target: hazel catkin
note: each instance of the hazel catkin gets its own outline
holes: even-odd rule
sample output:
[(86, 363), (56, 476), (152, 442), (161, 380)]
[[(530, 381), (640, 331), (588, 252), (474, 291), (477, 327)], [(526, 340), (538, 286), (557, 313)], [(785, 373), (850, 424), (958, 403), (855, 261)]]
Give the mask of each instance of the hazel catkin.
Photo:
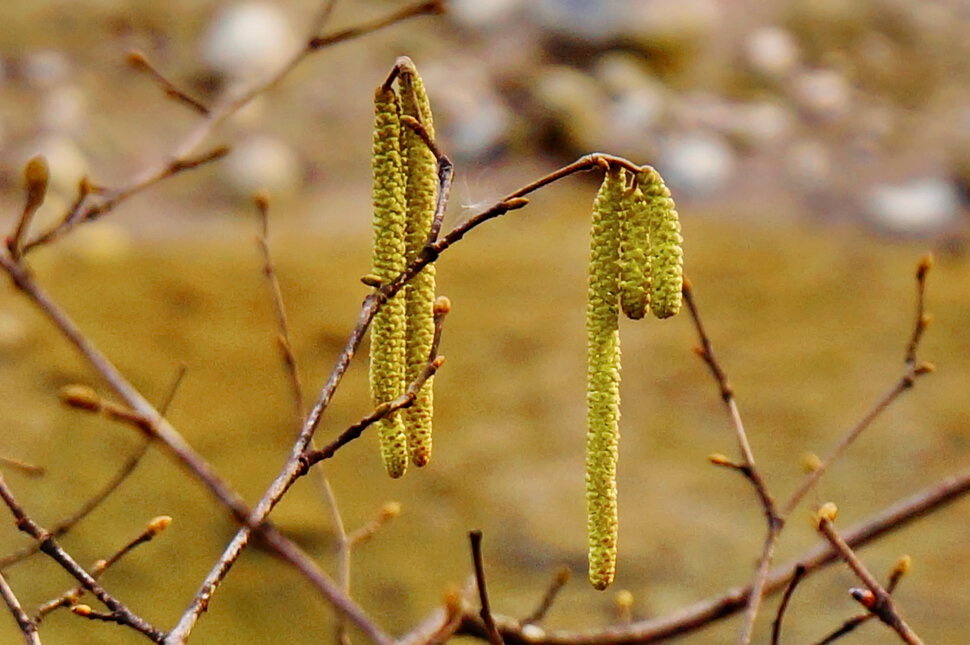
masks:
[(590, 239), (590, 254), (587, 311), (587, 411), (586, 476), (587, 521), (589, 558), (589, 580), (596, 589), (605, 589), (613, 580), (616, 566), (617, 518), (616, 474), (619, 413), (620, 355), (618, 316), (620, 205), (624, 197), (625, 185), (623, 170), (610, 167), (595, 199)]
[[(391, 88), (380, 87), (375, 94), (375, 121), (372, 158), (374, 215), (373, 274), (384, 283), (398, 276), (406, 267), (405, 244), (405, 175), (400, 149), (400, 109), (396, 95)], [(404, 297), (399, 292), (384, 303), (371, 323), (370, 390), (375, 406), (395, 399), (405, 391), (406, 306)], [(407, 466), (407, 445), (402, 417), (396, 412), (378, 421), (377, 427), (383, 463), (388, 474), (395, 478), (404, 474)]]
[[(405, 198), (407, 215), (406, 236), (406, 257), (409, 262), (418, 255), (428, 240), (435, 212), (438, 186), (436, 157), (419, 135), (410, 127), (401, 127), (401, 146), (406, 178)], [(433, 311), (436, 284), (436, 269), (433, 263), (425, 266), (405, 287), (406, 310), (407, 314), (406, 381), (411, 382), (422, 373), (428, 361), (434, 335), (434, 320)], [(413, 404), (402, 411), (411, 463), (420, 468), (430, 461), (432, 449), (433, 377), (425, 382)], [(412, 61), (406, 57), (398, 59), (398, 67), (402, 70), (398, 78), (402, 114), (412, 117), (420, 123), (429, 137), (434, 138), (434, 127), (430, 104), (422, 81)]]
[(667, 318), (679, 312), (682, 301), (683, 275), (683, 243), (678, 215), (669, 190), (656, 170), (648, 167), (637, 174), (637, 182), (643, 195), (648, 213), (648, 227), (650, 243), (651, 307), (653, 314), (658, 318)]
[(649, 228), (649, 209), (639, 186), (634, 185), (627, 193), (621, 205), (620, 239), (619, 246), (619, 297), (622, 311), (629, 319), (640, 319), (644, 317), (650, 305), (651, 268)]

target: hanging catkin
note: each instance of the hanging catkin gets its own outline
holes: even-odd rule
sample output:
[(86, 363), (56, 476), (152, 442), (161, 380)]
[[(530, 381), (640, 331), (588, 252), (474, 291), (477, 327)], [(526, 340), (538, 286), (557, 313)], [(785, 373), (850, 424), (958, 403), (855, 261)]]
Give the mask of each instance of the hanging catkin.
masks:
[[(406, 176), (406, 208), (407, 212), (406, 255), (409, 261), (415, 258), (427, 242), (435, 211), (438, 185), (436, 157), (418, 134), (408, 127), (402, 127), (401, 144)], [(410, 382), (419, 376), (427, 364), (434, 335), (433, 306), (435, 298), (435, 264), (428, 264), (409, 283), (405, 289), (407, 320), (406, 380)], [(420, 467), (430, 462), (432, 448), (433, 383), (432, 377), (423, 386), (413, 404), (403, 412), (411, 463)], [(410, 59), (403, 57), (398, 62), (401, 72), (398, 78), (402, 113), (416, 119), (423, 127), (431, 139), (435, 136), (430, 105), (423, 83)]]
[(610, 167), (595, 199), (591, 231), (587, 315), (587, 406), (586, 487), (589, 560), (589, 580), (596, 589), (605, 589), (613, 580), (616, 564), (617, 518), (616, 473), (619, 412), (620, 355), (618, 323), (618, 271), (621, 204), (626, 189), (623, 170)]
[(648, 231), (649, 214), (644, 197), (639, 187), (635, 185), (632, 189), (628, 190), (622, 204), (619, 253), (620, 273), (619, 284), (621, 309), (628, 318), (635, 319), (643, 318), (650, 304), (650, 241)]
[[(400, 110), (397, 98), (392, 89), (380, 87), (375, 96), (375, 123), (372, 154), (374, 227), (373, 274), (384, 283), (398, 276), (406, 267), (405, 244), (405, 188), (404, 169), (400, 149)], [(395, 399), (405, 391), (405, 367), (406, 309), (404, 297), (399, 293), (384, 304), (371, 323), (370, 389), (375, 406)], [(396, 478), (404, 474), (407, 466), (407, 442), (401, 415), (394, 413), (378, 422), (378, 432), (384, 466), (390, 476)]]
[(681, 306), (683, 282), (683, 240), (681, 235), (678, 214), (668, 189), (657, 171), (650, 167), (638, 174), (637, 180), (647, 206), (649, 227), (651, 269), (651, 307), (654, 315), (658, 318), (667, 318), (679, 312)]

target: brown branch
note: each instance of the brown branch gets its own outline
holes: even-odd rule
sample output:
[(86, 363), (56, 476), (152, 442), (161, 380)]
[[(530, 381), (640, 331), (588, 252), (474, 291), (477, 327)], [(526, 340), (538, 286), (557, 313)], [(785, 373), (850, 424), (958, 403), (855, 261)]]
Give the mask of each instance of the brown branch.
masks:
[(484, 625), (490, 645), (505, 645), (502, 637), (498, 630), (492, 617), (487, 589), (481, 545), (483, 536), (482, 531), (474, 530), (469, 533), (476, 583), (478, 589), (480, 604), (480, 610), (479, 614)]
[[(667, 616), (635, 622), (630, 624), (580, 632), (547, 630), (540, 634), (523, 634), (522, 626), (516, 618), (493, 616), (506, 645), (630, 645), (656, 642), (697, 631), (717, 621), (742, 611), (747, 605), (752, 589), (751, 584), (732, 588), (719, 595), (683, 608)], [(857, 549), (938, 510), (970, 493), (970, 467), (896, 503), (844, 532), (842, 537), (851, 548)], [(787, 586), (799, 566), (805, 567), (807, 577), (838, 561), (839, 557), (831, 545), (823, 541), (808, 550), (795, 560), (772, 570), (765, 581), (765, 596), (779, 592)], [(466, 611), (457, 634), (487, 639), (481, 619), (472, 612)]]
[(857, 594), (852, 595), (881, 621), (894, 630), (904, 642), (910, 645), (923, 645), (922, 641), (909, 626), (900, 615), (891, 596), (868, 570), (849, 545), (838, 533), (834, 526), (834, 512), (825, 513), (825, 508), (830, 506), (833, 510), (835, 505), (827, 504), (819, 511), (818, 530), (828, 541), (832, 547), (866, 586), (871, 595)]
[[(107, 559), (98, 560), (92, 567), (91, 574), (93, 578), (100, 579), (104, 572), (137, 547), (150, 541), (171, 523), (172, 518), (168, 516), (159, 516), (150, 521), (138, 536), (119, 549)], [(65, 592), (56, 598), (42, 604), (35, 613), (34, 620), (39, 625), (48, 614), (61, 607), (68, 607), (76, 605), (85, 592), (84, 586), (79, 586)]]
[(0, 594), (17, 623), (27, 645), (40, 645), (41, 641), (37, 632), (37, 626), (35, 622), (30, 619), (24, 611), (17, 597), (4, 576), (0, 572)]
[(156, 69), (148, 60), (144, 53), (134, 49), (127, 54), (127, 62), (132, 68), (149, 76), (163, 91), (165, 96), (188, 107), (203, 116), (207, 116), (211, 113), (205, 105), (179, 88)]
[(47, 473), (44, 467), (31, 464), (21, 460), (8, 457), (0, 456), (0, 466), (8, 467), (28, 476), (29, 477), (41, 477)]
[(782, 621), (795, 590), (806, 574), (806, 570), (804, 566), (798, 564), (786, 588), (777, 611), (776, 617), (772, 624), (771, 645), (779, 645), (781, 632)]
[(707, 364), (715, 381), (732, 423), (742, 460), (741, 464), (730, 464), (747, 478), (758, 496), (767, 524), (767, 531), (758, 563), (743, 623), (737, 641), (739, 645), (746, 645), (750, 643), (777, 542), (784, 523), (776, 508), (775, 503), (757, 466), (731, 386), (713, 351), (712, 344), (700, 317), (690, 281), (685, 279), (683, 287), (683, 295), (699, 338), (700, 346), (694, 351)]
[(43, 156), (39, 155), (30, 159), (24, 169), (25, 191), (25, 204), (14, 231), (6, 241), (6, 245), (12, 257), (19, 258), (22, 253), (24, 240), (34, 215), (43, 203), (47, 191), (49, 180), (49, 168), (46, 160)]
[[(839, 627), (814, 645), (827, 645), (850, 633), (856, 629), (861, 625), (876, 617), (874, 613), (868, 612), (860, 614), (848, 619)], [(896, 564), (893, 569), (886, 587), (887, 593), (892, 594), (903, 576), (908, 571), (909, 565), (909, 556), (903, 556)]]
[(164, 634), (142, 618), (134, 613), (110, 594), (64, 550), (60, 546), (52, 535), (31, 519), (23, 508), (17, 501), (0, 473), (0, 495), (16, 520), (18, 529), (28, 534), (40, 543), (40, 550), (56, 561), (86, 589), (92, 593), (118, 617), (119, 622), (140, 632), (155, 642), (162, 642)]
[[(151, 443), (150, 439), (146, 438), (143, 442), (114, 475), (92, 498), (87, 501), (74, 513), (54, 524), (49, 530), (50, 534), (55, 537), (60, 537), (67, 533), (78, 523), (98, 507), (130, 476), (146, 453)], [(33, 542), (22, 549), (0, 559), (0, 572), (40, 551), (38, 542)], [(181, 364), (166, 396), (159, 407), (160, 413), (165, 414), (170, 406), (186, 372), (186, 366)]]
[(536, 609), (528, 616), (520, 621), (523, 625), (534, 624), (538, 624), (543, 620), (555, 601), (560, 592), (568, 582), (571, 576), (571, 570), (567, 567), (561, 567), (556, 573), (553, 579)]
[(368, 34), (403, 21), (413, 17), (425, 15), (439, 15), (444, 13), (444, 0), (429, 0), (414, 3), (386, 16), (325, 36), (319, 36), (311, 39), (307, 46), (307, 51), (313, 51), (330, 46)]
[(268, 91), (276, 85), (313, 52), (375, 31), (415, 16), (436, 14), (442, 11), (442, 2), (417, 2), (383, 18), (326, 36), (320, 36), (319, 32), (328, 20), (335, 3), (331, 0), (323, 4), (318, 18), (313, 21), (305, 45), (267, 78), (259, 80), (210, 108), (208, 114), (175, 145), (172, 150), (162, 161), (141, 169), (118, 187), (105, 190), (94, 200), (86, 199), (92, 192), (80, 191), (78, 203), (55, 225), (23, 244), (23, 252), (55, 241), (78, 225), (92, 221), (106, 214), (131, 197), (183, 170), (196, 167), (200, 158), (198, 152), (202, 145), (219, 126), (258, 96)]

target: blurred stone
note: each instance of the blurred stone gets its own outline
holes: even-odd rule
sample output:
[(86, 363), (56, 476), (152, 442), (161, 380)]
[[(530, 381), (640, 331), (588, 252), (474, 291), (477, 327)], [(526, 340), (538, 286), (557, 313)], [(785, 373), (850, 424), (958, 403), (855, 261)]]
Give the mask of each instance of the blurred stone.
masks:
[(219, 12), (206, 31), (201, 44), (202, 58), (206, 65), (235, 81), (248, 81), (262, 79), (281, 67), (302, 45), (302, 39), (296, 35), (285, 14), (274, 4), (266, 2), (243, 2), (230, 5)]
[(769, 26), (759, 28), (750, 33), (744, 43), (744, 53), (746, 62), (753, 71), (766, 77), (774, 79), (780, 79), (791, 75), (800, 63), (801, 53), (798, 45), (794, 37), (789, 31), (777, 26)]
[(447, 14), (461, 24), (474, 29), (493, 27), (508, 21), (523, 4), (522, 0), (492, 0), (485, 2), (478, 0), (449, 0)]
[(291, 148), (278, 139), (267, 135), (251, 135), (232, 148), (230, 155), (224, 161), (222, 167), (225, 179), (242, 197), (248, 197), (262, 190), (268, 191), (272, 197), (283, 197), (293, 194), (302, 184), (302, 164)]
[(623, 16), (623, 4), (610, 0), (534, 0), (527, 4), (536, 23), (542, 28), (583, 41), (601, 41), (616, 35)]
[(661, 142), (661, 155), (656, 165), (671, 188), (693, 197), (699, 197), (711, 195), (725, 188), (731, 182), (736, 170), (736, 155), (724, 138), (712, 132), (694, 131), (665, 137)]
[(71, 73), (71, 64), (67, 55), (62, 52), (54, 50), (40, 50), (27, 53), (21, 62), (21, 69), (22, 75), (29, 85), (36, 89), (44, 90), (52, 88), (66, 81)]
[(608, 2), (612, 5), (621, 5), (623, 9), (622, 19), (619, 24), (622, 32), (641, 42), (687, 38), (692, 39), (711, 33), (717, 29), (722, 19), (722, 9), (717, 0), (640, 0), (639, 2), (621, 3)]
[(64, 84), (52, 88), (43, 96), (41, 104), (39, 118), (41, 127), (45, 132), (68, 134), (77, 134), (83, 130), (86, 111), (86, 97), (80, 88), (74, 85)]
[(792, 86), (792, 93), (797, 103), (813, 115), (825, 120), (834, 121), (845, 117), (851, 109), (851, 87), (843, 75), (833, 69), (816, 69), (802, 72), (795, 77)]
[(578, 150), (589, 151), (594, 150), (604, 140), (605, 120), (608, 109), (609, 101), (600, 85), (588, 75), (572, 67), (564, 66), (548, 66), (540, 70), (534, 93), (535, 98), (548, 114), (555, 120), (567, 142)]
[(423, 71), (425, 84), (429, 89), (434, 113), (439, 116), (435, 121), (436, 128), (448, 143), (448, 153), (458, 159), (480, 159), (504, 146), (511, 126), (511, 115), (493, 83), (491, 75), (485, 68), (464, 57), (455, 56), (448, 63), (429, 67)]
[(650, 72), (638, 57), (626, 54), (610, 52), (603, 55), (595, 64), (593, 72), (611, 98), (608, 115), (605, 120), (605, 148), (617, 154), (636, 157), (650, 155), (653, 151), (654, 130), (666, 114), (669, 92)]
[(787, 140), (792, 132), (795, 121), (794, 115), (785, 107), (776, 102), (766, 100), (747, 103), (736, 104), (732, 110), (726, 133), (741, 144), (753, 147), (764, 147)]
[(806, 192), (813, 193), (824, 190), (831, 181), (833, 173), (833, 162), (829, 151), (821, 142), (813, 140), (804, 140), (795, 143), (789, 147), (784, 159), (784, 167), (787, 174), (794, 187)]
[(910, 236), (929, 236), (952, 229), (960, 223), (960, 198), (956, 185), (942, 177), (927, 176), (909, 180), (901, 183), (875, 185), (868, 191), (865, 201), (865, 213), (869, 221), (876, 227), (889, 233)]

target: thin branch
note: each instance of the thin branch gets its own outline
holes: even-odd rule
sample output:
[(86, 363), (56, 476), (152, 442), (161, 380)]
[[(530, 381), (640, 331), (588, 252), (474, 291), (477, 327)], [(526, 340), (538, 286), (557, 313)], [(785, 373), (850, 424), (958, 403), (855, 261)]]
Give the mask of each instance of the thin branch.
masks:
[(40, 477), (46, 474), (46, 470), (44, 467), (31, 464), (21, 460), (8, 457), (0, 456), (0, 466), (7, 467), (18, 471), (30, 477)]
[[(850, 633), (863, 624), (876, 617), (874, 613), (868, 612), (860, 614), (848, 619), (839, 627), (814, 645), (827, 645)], [(909, 556), (903, 556), (895, 565), (890, 575), (886, 588), (887, 593), (892, 594), (905, 573), (908, 571), (910, 563)]]
[[(523, 634), (522, 626), (516, 618), (493, 616), (507, 645), (631, 645), (657, 642), (697, 631), (719, 620), (735, 614), (747, 606), (752, 589), (751, 584), (732, 588), (719, 595), (683, 608), (667, 616), (635, 622), (630, 624), (580, 632), (547, 630), (540, 634)], [(970, 467), (896, 503), (844, 532), (842, 537), (851, 548), (857, 549), (938, 510), (970, 493)], [(830, 543), (822, 541), (791, 562), (777, 567), (770, 572), (765, 585), (766, 596), (783, 590), (789, 584), (798, 566), (804, 567), (808, 576), (840, 560)], [(481, 620), (474, 612), (466, 611), (457, 634), (487, 639)]]
[(786, 588), (777, 611), (776, 617), (772, 624), (771, 645), (779, 645), (781, 632), (782, 621), (795, 590), (806, 574), (806, 570), (804, 566), (799, 565), (796, 568), (791, 579)]
[(334, 4), (333, 0), (329, 0), (323, 4), (319, 17), (312, 22), (312, 30), (307, 37), (306, 44), (267, 78), (257, 81), (209, 109), (209, 113), (177, 143), (163, 161), (140, 170), (119, 186), (105, 191), (94, 200), (85, 199), (93, 193), (81, 191), (78, 203), (60, 222), (23, 244), (23, 252), (54, 241), (78, 225), (95, 220), (109, 212), (126, 200), (176, 173), (193, 167), (191, 160), (198, 157), (198, 152), (202, 145), (219, 126), (257, 97), (275, 86), (313, 52), (378, 30), (415, 16), (442, 13), (442, 2), (416, 2), (380, 19), (326, 36), (320, 36), (319, 31), (328, 20)]
[(37, 625), (27, 615), (24, 611), (17, 597), (4, 576), (0, 573), (0, 594), (17, 623), (27, 645), (40, 645), (41, 641), (37, 632)]
[(756, 464), (737, 404), (725, 373), (715, 356), (711, 342), (700, 317), (690, 280), (684, 280), (683, 295), (699, 338), (700, 346), (694, 351), (708, 365), (729, 414), (743, 462), (733, 466), (748, 479), (758, 496), (767, 524), (767, 531), (758, 563), (743, 623), (737, 641), (739, 645), (750, 644), (777, 542), (784, 523), (776, 508), (775, 503)]
[(474, 530), (469, 533), (476, 582), (479, 594), (480, 606), (480, 616), (482, 620), (491, 645), (505, 645), (502, 637), (498, 630), (492, 617), (487, 589), (481, 545), (483, 536), (482, 531)]
[(164, 634), (142, 618), (134, 613), (109, 593), (65, 551), (61, 548), (53, 536), (30, 518), (18, 502), (0, 473), (0, 495), (17, 521), (17, 528), (31, 536), (40, 543), (40, 550), (52, 558), (111, 610), (119, 618), (119, 622), (140, 632), (155, 642), (162, 642)]
[[(98, 507), (130, 476), (146, 453), (151, 443), (150, 439), (146, 438), (106, 484), (103, 488), (81, 506), (76, 512), (54, 524), (49, 530), (50, 534), (55, 537), (60, 537), (67, 533), (78, 523)], [(33, 542), (22, 549), (0, 559), (0, 572), (40, 551), (39, 543)], [(161, 414), (166, 414), (177, 392), (186, 372), (185, 364), (179, 366), (176, 376), (159, 408)]]
[(211, 113), (205, 105), (179, 88), (156, 69), (148, 60), (144, 53), (136, 49), (127, 54), (127, 62), (132, 68), (149, 76), (163, 91), (166, 96), (186, 106), (205, 117)]
[(872, 595), (871, 601), (866, 595), (861, 595), (856, 598), (880, 620), (897, 632), (901, 639), (909, 645), (923, 645), (922, 641), (903, 619), (899, 613), (891, 596), (868, 570), (851, 548), (835, 529), (832, 516), (819, 515), (818, 531), (828, 540), (832, 547), (866, 586)]
[[(98, 560), (92, 567), (91, 574), (93, 578), (98, 579), (112, 566), (137, 547), (150, 541), (171, 523), (172, 518), (168, 516), (159, 516), (150, 521), (138, 536), (119, 549), (107, 559)], [(85, 592), (84, 586), (78, 586), (43, 604), (39, 607), (35, 614), (34, 620), (38, 624), (50, 613), (61, 607), (68, 607), (76, 605)]]
[(553, 579), (536, 609), (528, 616), (521, 621), (522, 625), (537, 624), (543, 620), (555, 601), (560, 592), (568, 582), (571, 576), (571, 570), (567, 567), (561, 567), (556, 573)]

